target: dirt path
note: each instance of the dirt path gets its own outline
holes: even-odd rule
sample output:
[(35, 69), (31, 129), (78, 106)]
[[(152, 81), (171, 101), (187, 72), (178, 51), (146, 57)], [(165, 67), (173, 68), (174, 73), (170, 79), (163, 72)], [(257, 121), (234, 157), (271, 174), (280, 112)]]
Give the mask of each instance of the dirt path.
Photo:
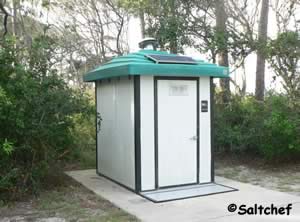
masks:
[(217, 156), (215, 161), (216, 175), (239, 181), (256, 185), (270, 189), (289, 193), (300, 196), (300, 163), (293, 163), (284, 165), (280, 164), (267, 164), (262, 160), (257, 159), (253, 160), (247, 159), (246, 160), (235, 157), (219, 157)]

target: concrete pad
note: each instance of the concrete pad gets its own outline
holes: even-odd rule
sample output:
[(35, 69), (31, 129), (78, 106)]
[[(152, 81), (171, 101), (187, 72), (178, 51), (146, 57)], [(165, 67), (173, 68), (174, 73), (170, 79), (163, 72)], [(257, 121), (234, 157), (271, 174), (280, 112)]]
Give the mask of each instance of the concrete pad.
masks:
[[(239, 191), (219, 194), (161, 203), (154, 203), (102, 177), (97, 176), (94, 170), (85, 170), (81, 171), (73, 171), (67, 172), (67, 174), (97, 194), (108, 200), (117, 206), (145, 222), (178, 222), (204, 222), (202, 221), (215, 222), (266, 222), (288, 221), (296, 222), (300, 221), (300, 196), (296, 196), (276, 191), (269, 190), (264, 188), (219, 177), (216, 178), (216, 182), (239, 189)], [(240, 215), (228, 212), (228, 205), (233, 203), (239, 206), (244, 204), (248, 207), (252, 207), (256, 204), (268, 207), (272, 205), (279, 207), (285, 207), (291, 203), (292, 207), (291, 215)]]

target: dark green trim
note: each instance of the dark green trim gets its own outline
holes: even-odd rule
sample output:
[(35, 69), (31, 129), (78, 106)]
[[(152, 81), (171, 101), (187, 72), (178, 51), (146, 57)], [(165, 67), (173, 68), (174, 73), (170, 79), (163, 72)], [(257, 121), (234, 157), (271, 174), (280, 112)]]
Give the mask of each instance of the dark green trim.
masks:
[(211, 129), (211, 182), (215, 182), (214, 165), (214, 150), (215, 152), (214, 145), (214, 88), (213, 79), (211, 76), (210, 81), (210, 107)]
[(200, 95), (200, 80), (201, 79), (197, 78), (197, 128), (196, 132), (197, 136), (197, 184), (201, 183), (200, 182), (200, 150), (200, 101), (199, 103)]
[(95, 102), (96, 110), (95, 123), (96, 139), (95, 137), (96, 149), (96, 173), (100, 173), (98, 171), (98, 128), (97, 130), (98, 124), (98, 112), (97, 108), (98, 110), (97, 102), (98, 104), (97, 97), (97, 89), (99, 82), (100, 81), (96, 81), (95, 84)]
[(140, 130), (141, 126), (140, 117), (140, 102), (141, 104), (140, 97), (140, 76), (134, 76), (134, 121), (135, 129), (134, 127), (135, 147), (135, 191), (140, 193), (141, 189), (141, 135)]
[[(199, 174), (200, 170), (199, 169), (200, 163), (199, 152), (200, 154), (199, 139), (199, 123), (200, 119), (199, 112), (199, 78), (193, 77), (186, 77), (172, 76), (164, 77), (158, 76), (154, 76), (154, 136), (155, 144), (154, 142), (155, 147), (154, 151), (155, 155), (155, 189), (162, 189), (174, 187), (178, 187), (190, 185), (194, 185), (199, 184)], [(196, 81), (196, 108), (197, 127), (196, 132), (198, 137), (196, 147), (197, 158), (196, 161), (197, 161), (196, 166), (197, 167), (196, 172), (196, 182), (187, 184), (180, 184), (168, 186), (161, 187), (159, 186), (158, 167), (158, 114), (158, 102), (157, 104), (158, 96), (157, 80), (189, 80)]]
[(158, 78), (154, 76), (153, 81), (155, 82), (153, 83), (154, 89), (154, 125), (154, 159), (155, 167), (154, 171), (155, 175), (155, 189), (158, 189), (158, 126), (157, 128), (158, 117), (157, 112), (158, 114), (157, 99), (157, 82), (156, 78)]

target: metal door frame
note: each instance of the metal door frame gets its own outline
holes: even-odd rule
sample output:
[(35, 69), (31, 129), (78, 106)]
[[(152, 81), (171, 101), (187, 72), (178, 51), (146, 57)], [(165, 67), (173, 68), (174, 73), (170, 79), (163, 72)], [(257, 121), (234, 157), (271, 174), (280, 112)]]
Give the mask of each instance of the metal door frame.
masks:
[[(155, 189), (159, 189), (177, 187), (191, 185), (199, 184), (199, 137), (200, 139), (199, 130), (199, 95), (199, 77), (185, 77), (163, 76), (154, 76), (154, 128), (155, 150), (155, 181)], [(196, 183), (182, 184), (167, 186), (160, 187), (159, 185), (158, 170), (158, 121), (158, 107), (157, 98), (158, 100), (157, 94), (158, 96), (157, 81), (160, 80), (191, 80), (196, 81), (196, 109), (197, 128), (196, 132), (197, 136), (196, 151), (197, 158), (196, 159), (196, 168), (197, 166), (196, 173)]]

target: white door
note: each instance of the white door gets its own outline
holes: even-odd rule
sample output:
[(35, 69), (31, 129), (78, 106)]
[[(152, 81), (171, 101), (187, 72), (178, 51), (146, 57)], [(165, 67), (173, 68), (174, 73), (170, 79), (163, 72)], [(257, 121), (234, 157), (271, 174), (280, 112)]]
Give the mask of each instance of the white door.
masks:
[(198, 141), (197, 132), (197, 80), (188, 80), (158, 79), (157, 82), (157, 133), (157, 159), (158, 187), (172, 186), (196, 183), (197, 181), (197, 139)]

